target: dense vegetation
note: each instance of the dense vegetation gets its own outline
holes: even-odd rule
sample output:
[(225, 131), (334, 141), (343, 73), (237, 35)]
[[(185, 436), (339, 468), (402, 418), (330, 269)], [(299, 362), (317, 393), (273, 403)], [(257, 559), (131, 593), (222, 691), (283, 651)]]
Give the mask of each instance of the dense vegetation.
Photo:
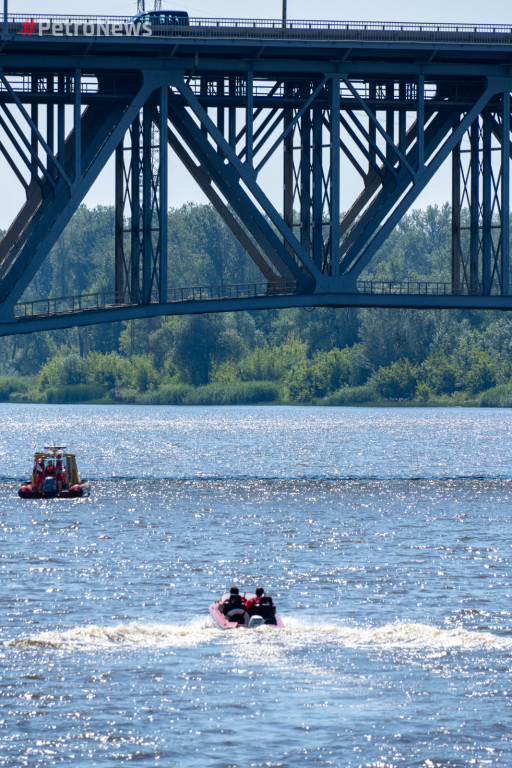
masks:
[[(259, 402), (320, 403), (335, 405), (383, 402), (512, 405), (512, 317), (505, 313), (452, 311), (295, 309), (290, 310), (160, 318), (0, 339), (0, 400), (53, 402), (104, 401), (151, 403), (254, 403)], [(169, 212), (169, 263), (173, 265), (173, 286), (230, 284), (261, 281), (260, 274), (211, 206), (187, 205)], [(29, 288), (24, 299), (113, 290), (113, 208), (80, 208)], [(404, 218), (364, 276), (380, 280), (419, 279), (449, 281), (450, 213), (448, 205), (413, 212)]]

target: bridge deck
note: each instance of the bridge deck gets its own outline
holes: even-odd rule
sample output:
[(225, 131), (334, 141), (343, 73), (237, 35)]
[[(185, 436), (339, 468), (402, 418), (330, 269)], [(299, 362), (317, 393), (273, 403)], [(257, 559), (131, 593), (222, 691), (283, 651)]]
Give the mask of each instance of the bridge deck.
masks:
[(417, 58), (425, 58), (424, 49), (439, 49), (439, 56), (472, 62), (478, 50), (497, 57), (505, 50), (512, 50), (512, 25), (490, 24), (485, 25), (385, 22), (362, 21), (358, 22), (289, 20), (284, 26), (281, 20), (253, 19), (191, 18), (188, 26), (152, 27), (150, 36), (140, 29), (134, 34), (128, 17), (112, 17), (85, 15), (38, 15), (28, 18), (22, 14), (9, 15), (8, 32), (4, 32), (0, 52), (5, 53), (21, 52), (25, 55), (41, 50), (59, 56), (73, 54), (88, 58), (109, 52), (117, 56), (124, 50), (132, 55), (143, 56), (155, 53), (155, 47), (165, 49), (165, 55), (178, 58), (214, 47), (216, 56), (233, 55), (236, 48), (256, 45), (263, 60), (278, 53), (281, 46), (285, 46), (286, 57), (295, 55), (298, 47), (302, 56), (318, 56), (332, 48), (350, 49), (342, 60), (349, 61), (360, 59), (360, 47), (364, 47), (364, 60), (371, 59), (371, 43), (379, 52), (379, 58), (392, 60), (403, 57), (405, 49), (414, 48)]
[(409, 281), (366, 281), (357, 282), (357, 291), (352, 293), (312, 294), (296, 294), (296, 283), (288, 282), (273, 285), (266, 283), (175, 288), (169, 291), (168, 301), (164, 306), (156, 300), (149, 304), (142, 304), (127, 297), (120, 298), (113, 292), (100, 292), (84, 295), (37, 300), (19, 303), (15, 308), (15, 319), (8, 322), (0, 322), (0, 336), (63, 328), (165, 315), (191, 314), (209, 312), (247, 311), (274, 308), (309, 307), (360, 307), (435, 309), (479, 309), (512, 310), (512, 284), (509, 297), (494, 292), (486, 297), (480, 291), (468, 292), (466, 286), (443, 282)]

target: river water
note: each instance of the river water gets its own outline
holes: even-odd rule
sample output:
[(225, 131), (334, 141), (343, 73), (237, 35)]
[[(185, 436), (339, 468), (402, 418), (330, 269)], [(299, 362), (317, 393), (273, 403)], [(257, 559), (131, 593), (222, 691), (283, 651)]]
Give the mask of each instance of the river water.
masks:
[[(1, 404), (0, 535), (0, 766), (178, 766), (182, 768), (406, 767), (512, 766), (512, 456), (512, 414), (509, 410), (249, 407), (25, 406)], [(60, 440), (76, 453), (80, 471), (93, 482), (90, 499), (21, 501), (16, 488), (30, 471), (35, 448)], [(234, 582), (249, 591), (261, 583), (273, 597), (286, 627), (221, 632), (210, 619), (207, 605)]]

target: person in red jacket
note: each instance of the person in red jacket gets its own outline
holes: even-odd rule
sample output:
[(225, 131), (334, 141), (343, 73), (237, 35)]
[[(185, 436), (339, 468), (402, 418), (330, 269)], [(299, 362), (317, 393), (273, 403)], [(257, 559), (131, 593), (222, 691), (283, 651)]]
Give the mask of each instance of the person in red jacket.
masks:
[(255, 597), (250, 599), (246, 601), (246, 609), (250, 616), (257, 611), (253, 610), (257, 605), (262, 597), (265, 593), (263, 587), (257, 587), (255, 593)]
[(276, 607), (271, 597), (266, 595), (262, 587), (258, 587), (256, 590), (255, 597), (251, 600), (246, 601), (246, 609), (250, 616), (258, 615), (262, 617), (266, 624), (276, 624)]

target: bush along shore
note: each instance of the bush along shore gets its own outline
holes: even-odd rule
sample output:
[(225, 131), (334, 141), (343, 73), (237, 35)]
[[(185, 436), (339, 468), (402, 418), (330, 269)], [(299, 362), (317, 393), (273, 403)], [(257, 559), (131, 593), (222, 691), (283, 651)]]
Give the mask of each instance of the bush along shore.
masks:
[[(489, 407), (512, 407), (512, 314), (487, 311), (456, 311), (318, 308), (164, 317), (0, 338), (0, 400), (5, 402), (74, 403), (82, 402), (190, 405), (228, 405), (270, 403), (339, 406), (378, 405), (475, 405)], [(169, 263), (173, 263), (173, 286), (261, 283), (261, 275), (212, 206), (190, 204), (168, 212)], [(92, 210), (80, 207), (24, 295), (23, 301), (76, 294), (78, 285), (82, 294), (113, 290), (114, 262), (114, 208), (99, 207)], [(450, 282), (451, 216), (449, 205), (411, 212), (401, 220), (361, 278), (377, 281), (412, 280)]]
[[(218, 366), (212, 374), (213, 380), (203, 384), (184, 383), (179, 374), (158, 369), (147, 354), (125, 358), (117, 353), (92, 353), (85, 357), (73, 352), (62, 352), (45, 364), (36, 377), (0, 376), (0, 400), (21, 403), (117, 403), (151, 405), (205, 405), (308, 404), (332, 406), (394, 405), (512, 407), (512, 387), (507, 370), (500, 377), (508, 380), (497, 385), (501, 373), (487, 354), (466, 351), (462, 358), (440, 356), (414, 366), (407, 358), (379, 368), (359, 384), (361, 360), (357, 348), (335, 349), (308, 358), (304, 347), (295, 337), (291, 337), (276, 348), (266, 347), (258, 350), (258, 364), (254, 367), (255, 352), (237, 362), (228, 361)], [(259, 377), (251, 379), (251, 371)]]

